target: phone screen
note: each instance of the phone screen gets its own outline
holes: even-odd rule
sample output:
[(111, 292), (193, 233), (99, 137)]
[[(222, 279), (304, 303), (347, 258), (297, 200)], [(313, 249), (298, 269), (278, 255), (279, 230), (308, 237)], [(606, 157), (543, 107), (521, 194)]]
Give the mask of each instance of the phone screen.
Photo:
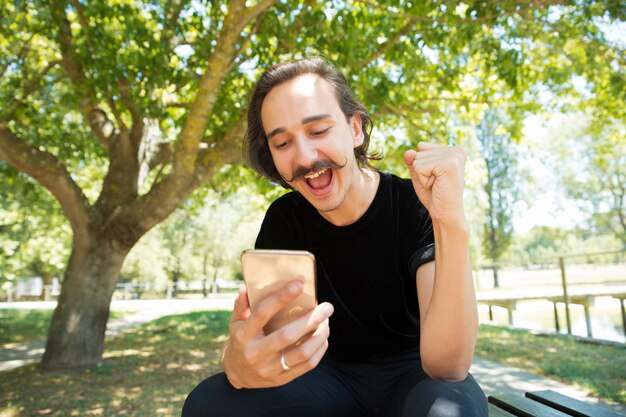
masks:
[(268, 323), (264, 329), (268, 334), (290, 322), (313, 309), (317, 305), (316, 296), (316, 282), (315, 259), (312, 253), (305, 251), (277, 250), (247, 250), (242, 253), (241, 258), (244, 279), (246, 284), (251, 309), (253, 313), (259, 302), (270, 294), (281, 289), (290, 281), (299, 280), (304, 283), (304, 290), (297, 298), (278, 312)]

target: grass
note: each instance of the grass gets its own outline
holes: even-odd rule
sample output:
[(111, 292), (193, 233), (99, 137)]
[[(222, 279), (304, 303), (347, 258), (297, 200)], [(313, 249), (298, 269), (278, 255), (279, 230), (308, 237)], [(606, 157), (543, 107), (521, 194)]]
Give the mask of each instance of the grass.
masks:
[(480, 325), (476, 352), (476, 356), (522, 369), (579, 387), (595, 396), (626, 404), (626, 386), (624, 379), (626, 368), (626, 347), (617, 345), (602, 345), (582, 342), (570, 337), (540, 335), (521, 330), (489, 325)]
[[(201, 380), (220, 370), (219, 359), (222, 346), (227, 337), (229, 312), (197, 312), (162, 318), (107, 341), (104, 360), (93, 368), (68, 374), (52, 373), (41, 374), (34, 364), (0, 374), (0, 417), (71, 416), (147, 416), (162, 417), (178, 416), (187, 393)], [(583, 387), (598, 396), (615, 401), (626, 402), (623, 374), (626, 364), (625, 350), (607, 346), (583, 344), (564, 338), (534, 336), (526, 332), (491, 326), (481, 326), (477, 352), (479, 356), (525, 369)]]
[[(32, 341), (46, 338), (53, 312), (53, 310), (31, 310), (9, 309), (0, 309), (0, 346), (11, 343), (19, 343)], [(110, 319), (120, 318), (129, 312), (112, 312), (108, 315)]]
[(200, 312), (164, 317), (106, 342), (104, 360), (90, 369), (67, 374), (55, 373), (41, 374), (36, 365), (29, 365), (0, 374), (0, 417), (71, 416), (117, 416), (140, 417), (179, 416), (185, 396), (197, 383), (220, 369), (219, 360), (221, 348), (227, 336), (229, 312)]

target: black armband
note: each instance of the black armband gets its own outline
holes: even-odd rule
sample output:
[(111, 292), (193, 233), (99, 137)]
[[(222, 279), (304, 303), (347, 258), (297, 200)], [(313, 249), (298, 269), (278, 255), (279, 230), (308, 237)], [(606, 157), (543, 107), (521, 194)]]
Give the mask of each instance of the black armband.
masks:
[(413, 253), (409, 260), (409, 269), (411, 276), (415, 276), (418, 268), (424, 264), (434, 260), (435, 258), (435, 247), (434, 243), (432, 243), (419, 249)]

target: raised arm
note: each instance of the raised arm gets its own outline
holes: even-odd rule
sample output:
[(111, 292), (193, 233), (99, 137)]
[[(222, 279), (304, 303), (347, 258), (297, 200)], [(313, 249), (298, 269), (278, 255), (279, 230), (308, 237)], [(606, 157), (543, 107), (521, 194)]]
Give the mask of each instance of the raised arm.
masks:
[(420, 143), (417, 151), (407, 151), (403, 157), (409, 169), (415, 190), (420, 200), (428, 210), (432, 220), (435, 240), (435, 261), (424, 265), (417, 270), (416, 277), (421, 323), (421, 359), (425, 371), (432, 379), (461, 380), (467, 376), (474, 352), (478, 322), (476, 299), (469, 258), (469, 229), (463, 207), (464, 174), (466, 155), (464, 148), (425, 143)]

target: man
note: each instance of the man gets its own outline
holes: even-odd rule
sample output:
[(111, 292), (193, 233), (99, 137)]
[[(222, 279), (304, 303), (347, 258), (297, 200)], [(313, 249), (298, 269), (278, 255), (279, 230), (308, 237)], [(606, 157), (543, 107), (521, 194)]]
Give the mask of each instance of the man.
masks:
[(468, 251), (468, 227), (463, 208), (465, 152), (459, 148), (423, 143), (403, 155), (412, 179), (406, 180), (370, 167), (369, 161), (378, 158), (368, 152), (371, 120), (338, 71), (321, 58), (282, 63), (266, 71), (257, 84), (249, 108), (245, 149), (250, 165), (266, 177), (294, 190), (275, 201), (269, 208), (256, 241), (257, 248), (310, 250), (316, 257), (319, 305), (312, 311), (268, 335), (262, 329), (270, 318), (303, 291), (302, 284), (296, 280), (263, 300), (252, 315), (245, 288), (240, 289), (231, 318), (230, 339), (223, 356), (224, 372), (204, 380), (187, 398), (183, 411), (183, 417), (208, 416), (487, 416), (486, 397), (468, 372), (472, 360), (477, 330), (477, 311)]

